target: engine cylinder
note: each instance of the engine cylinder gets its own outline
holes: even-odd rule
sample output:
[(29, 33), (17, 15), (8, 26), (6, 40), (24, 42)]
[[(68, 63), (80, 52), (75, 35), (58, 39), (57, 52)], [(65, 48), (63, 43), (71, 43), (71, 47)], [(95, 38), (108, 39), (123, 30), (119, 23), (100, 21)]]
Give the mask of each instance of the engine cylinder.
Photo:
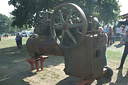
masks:
[(29, 38), (27, 41), (26, 46), (29, 53), (31, 57), (38, 57), (38, 56), (46, 54), (51, 55), (63, 56), (63, 54), (62, 50), (59, 46), (52, 38), (53, 37), (47, 36), (44, 37), (40, 39), (40, 37), (36, 38)]

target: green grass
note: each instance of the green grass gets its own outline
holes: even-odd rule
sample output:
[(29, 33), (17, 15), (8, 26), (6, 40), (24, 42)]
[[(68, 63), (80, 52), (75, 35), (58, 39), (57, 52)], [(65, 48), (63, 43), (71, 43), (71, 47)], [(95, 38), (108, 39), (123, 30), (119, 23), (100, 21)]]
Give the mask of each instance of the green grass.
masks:
[[(21, 49), (17, 49), (16, 43), (14, 39), (8, 39), (0, 41), (0, 63), (1, 61), (0, 65), (2, 66), (2, 64), (10, 66), (12, 65), (16, 65), (15, 61), (16, 62), (23, 61), (25, 58), (25, 56), (28, 56), (28, 53), (25, 45), (26, 43), (27, 38), (23, 38), (23, 42), (22, 40), (23, 44), (23, 48)], [(10, 60), (8, 61), (14, 61), (12, 62), (6, 62), (6, 59)]]
[(43, 70), (46, 71), (42, 74), (38, 74), (39, 77), (43, 80), (47, 77), (49, 77), (51, 79), (56, 80), (60, 78), (60, 75), (56, 72), (58, 71), (55, 72), (56, 69), (52, 70), (45, 70), (47, 69)]
[[(119, 41), (116, 41), (114, 44), (109, 47), (107, 47), (106, 55), (108, 64), (108, 65), (112, 64), (111, 65), (113, 64), (113, 66), (110, 66), (114, 69), (117, 69), (112, 67), (114, 66), (118, 67), (120, 64), (123, 53), (124, 49), (124, 45), (118, 45)], [(128, 57), (126, 57), (126, 59), (124, 63), (124, 68), (126, 71), (128, 64)]]
[[(65, 63), (64, 62), (62, 57), (52, 56), (49, 57), (51, 58), (46, 60), (48, 61), (44, 63), (47, 64), (47, 67), (45, 66), (45, 69), (43, 71), (36, 74), (36, 73), (32, 73), (30, 69), (30, 66), (27, 61), (26, 63), (26, 58), (30, 58), (29, 54), (26, 48), (26, 44), (27, 38), (23, 37), (23, 48), (21, 49), (17, 49), (16, 43), (15, 41), (15, 37), (11, 37), (13, 38), (2, 38), (2, 41), (0, 41), (0, 85), (31, 85), (28, 83), (32, 82), (31, 83), (35, 82), (30, 78), (29, 81), (29, 82), (24, 81), (24, 79), (29, 77), (30, 76), (36, 75), (36, 77), (38, 77), (42, 80), (47, 80), (47, 78), (53, 80), (59, 80), (61, 78), (61, 74), (57, 72), (59, 72), (60, 71), (55, 68), (51, 70), (46, 69), (49, 68), (48, 66), (53, 65), (51, 66), (56, 66), (61, 63)], [(124, 47), (125, 46), (118, 46), (119, 41), (118, 43), (118, 41), (113, 44), (113, 45), (108, 47), (106, 52), (108, 64), (109, 64), (111, 68), (114, 64), (116, 66), (113, 69), (119, 65), (122, 55)], [(126, 70), (127, 69), (128, 61), (128, 59), (126, 59), (125, 65), (124, 65)]]
[[(0, 40), (0, 57), (2, 58), (6, 58), (7, 57), (11, 59), (14, 58), (25, 56), (29, 56), (26, 48), (26, 42), (28, 38), (24, 37), (23, 37), (22, 41), (23, 45), (23, 48), (21, 49), (17, 49), (16, 43), (15, 40), (15, 36), (11, 38), (3, 38), (1, 42)], [(124, 46), (119, 47), (115, 46), (120, 42), (116, 42), (115, 44), (109, 47), (107, 47), (107, 49), (106, 53), (107, 59), (111, 60), (115, 59), (113, 60), (117, 60), (121, 59), (121, 58), (123, 51)], [(6, 63), (8, 62), (3, 62)]]
[[(2, 40), (0, 42), (0, 49), (5, 48), (16, 46), (15, 37), (16, 36), (12, 36), (8, 38), (3, 38), (2, 36)], [(25, 41), (29, 38), (25, 38), (23, 37), (22, 39), (23, 45), (27, 42)]]
[(114, 59), (115, 60), (119, 60), (122, 56), (124, 48), (124, 45), (120, 46), (118, 45), (119, 41), (116, 42), (112, 45), (109, 47), (107, 47), (106, 55), (108, 59), (113, 60)]
[[(28, 38), (25, 37), (24, 36), (22, 41), (23, 45), (23, 49), (17, 49), (15, 40), (15, 36), (10, 39), (6, 38), (2, 39), (2, 41), (0, 41), (0, 56), (5, 57), (9, 57), (7, 56), (14, 57), (20, 57), (28, 55), (28, 53), (26, 47), (26, 42)], [(116, 42), (115, 44), (111, 46), (107, 48), (107, 52), (106, 52), (108, 60), (109, 59), (118, 59), (116, 60), (120, 59), (120, 58), (122, 55), (123, 50), (124, 46), (118, 47), (118, 48), (114, 46), (115, 45), (116, 45), (120, 42)]]
[(16, 42), (15, 41), (15, 37), (10, 38), (12, 39), (4, 39), (1, 41), (0, 42), (0, 54), (1, 56), (5, 56), (6, 58), (6, 56), (15, 57), (19, 57), (27, 54), (26, 46), (25, 46), (27, 38), (22, 38), (23, 40), (22, 41), (23, 45), (23, 49), (17, 49)]
[(113, 59), (117, 60), (121, 58), (120, 57), (122, 56), (122, 53), (120, 52), (116, 52), (111, 50), (107, 50), (107, 58), (109, 59)]
[(24, 76), (25, 78), (27, 74), (27, 76), (32, 73), (28, 72), (29, 73), (24, 72), (24, 68), (26, 68), (30, 65), (27, 64), (27, 62), (25, 62), (26, 58), (29, 56), (25, 45), (26, 43), (27, 38), (23, 38), (23, 48), (21, 49), (17, 49), (16, 43), (15, 40), (15, 36), (11, 37), (9, 35), (9, 38), (2, 38), (2, 41), (0, 41), (0, 85), (25, 85), (24, 81), (23, 80)]

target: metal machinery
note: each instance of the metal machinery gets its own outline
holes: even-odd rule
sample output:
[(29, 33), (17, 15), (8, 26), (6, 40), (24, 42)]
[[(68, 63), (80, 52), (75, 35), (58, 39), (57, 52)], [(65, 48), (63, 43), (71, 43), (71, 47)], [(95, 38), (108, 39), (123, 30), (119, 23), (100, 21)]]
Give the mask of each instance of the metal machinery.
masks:
[(51, 20), (41, 20), (35, 28), (35, 33), (38, 34), (38, 37), (34, 38), (29, 38), (26, 44), (27, 49), (30, 54), (31, 57), (35, 57), (36, 58), (40, 56), (41, 55), (47, 54), (52, 55), (64, 56), (65, 63), (65, 67), (64, 70), (67, 75), (69, 75), (82, 78), (83, 77), (86, 79), (95, 79), (100, 77), (103, 73), (104, 63), (103, 45), (104, 39), (103, 41), (104, 35), (104, 34), (99, 32), (98, 30), (99, 24), (98, 19), (95, 17), (89, 17), (87, 21), (87, 19), (82, 9), (78, 6), (72, 3), (65, 3), (58, 6), (57, 6), (52, 15), (52, 16)]

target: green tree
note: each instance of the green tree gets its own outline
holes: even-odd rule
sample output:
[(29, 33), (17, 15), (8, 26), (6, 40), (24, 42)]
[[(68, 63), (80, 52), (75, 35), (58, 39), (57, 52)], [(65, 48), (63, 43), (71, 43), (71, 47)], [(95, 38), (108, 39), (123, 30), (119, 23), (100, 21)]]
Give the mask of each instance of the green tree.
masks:
[(0, 14), (0, 33), (2, 33), (9, 32), (11, 23), (9, 18), (6, 16), (2, 14)]
[(21, 32), (21, 31), (26, 29), (26, 27), (22, 26), (24, 27), (20, 28), (16, 26), (12, 26), (13, 21), (14, 21), (12, 17), (8, 18), (10, 19), (10, 24), (11, 22), (9, 32), (7, 33), (12, 33)]
[(11, 18), (8, 18), (6, 15), (0, 14), (0, 34), (5, 33), (12, 33), (19, 32), (27, 28), (24, 27), (20, 28), (19, 28), (16, 26), (13, 27), (11, 26), (13, 21), (15, 21)]
[(18, 25), (16, 26), (21, 27), (25, 25), (34, 26), (36, 22), (37, 23), (40, 18), (42, 18), (45, 13), (48, 13), (49, 15), (49, 19), (51, 14), (52, 13), (54, 8), (58, 5), (62, 3), (74, 3), (80, 6), (84, 11), (87, 17), (88, 16), (95, 16), (99, 18), (99, 20), (107, 24), (108, 23), (110, 23), (116, 20), (117, 20), (118, 16), (119, 16), (120, 8), (120, 7), (117, 0), (69, 0), (71, 1), (67, 0), (10, 0), (9, 3), (9, 5), (13, 5), (15, 8), (12, 12), (11, 14), (15, 17), (13, 17), (14, 20), (12, 24), (14, 25), (12, 26)]

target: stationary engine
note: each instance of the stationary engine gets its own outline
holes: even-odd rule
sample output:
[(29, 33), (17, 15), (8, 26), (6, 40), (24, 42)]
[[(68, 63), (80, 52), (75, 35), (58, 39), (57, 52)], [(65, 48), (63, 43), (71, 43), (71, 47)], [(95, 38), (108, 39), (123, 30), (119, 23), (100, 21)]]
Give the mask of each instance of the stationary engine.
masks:
[(87, 79), (93, 79), (97, 78), (101, 76), (103, 72), (104, 63), (103, 46), (103, 39), (104, 34), (102, 34), (98, 31), (99, 23), (97, 18), (95, 17), (89, 16), (88, 21), (83, 11), (80, 7), (72, 3), (65, 3), (58, 6), (57, 6), (52, 15), (52, 16), (51, 20), (46, 19), (39, 21), (38, 25), (35, 28), (35, 33), (38, 34), (38, 37), (33, 38), (29, 38), (26, 45), (30, 56), (36, 58), (42, 55), (48, 54), (51, 55), (64, 56), (65, 63), (65, 67), (64, 70), (67, 75), (69, 75), (77, 77), (84, 77)]

